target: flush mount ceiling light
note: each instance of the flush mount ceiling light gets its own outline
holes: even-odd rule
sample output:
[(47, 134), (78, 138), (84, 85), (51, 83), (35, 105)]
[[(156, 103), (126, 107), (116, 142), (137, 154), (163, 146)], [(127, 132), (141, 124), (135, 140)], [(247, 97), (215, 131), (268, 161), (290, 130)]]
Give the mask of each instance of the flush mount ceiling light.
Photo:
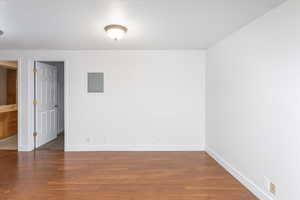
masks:
[(114, 40), (118, 40), (122, 39), (125, 34), (126, 33), (128, 29), (124, 26), (115, 24), (110, 24), (112, 25), (109, 25), (103, 28), (107, 32), (108, 36)]

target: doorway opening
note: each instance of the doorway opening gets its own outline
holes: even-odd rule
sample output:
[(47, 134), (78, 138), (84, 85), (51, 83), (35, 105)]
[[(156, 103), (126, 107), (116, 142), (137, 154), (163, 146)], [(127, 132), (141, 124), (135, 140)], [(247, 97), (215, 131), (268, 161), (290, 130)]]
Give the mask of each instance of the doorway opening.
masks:
[(0, 61), (0, 150), (18, 150), (18, 72), (17, 74), (18, 66), (18, 61)]
[(64, 71), (64, 62), (60, 61), (35, 61), (34, 78), (34, 146), (36, 150), (64, 151), (64, 129), (65, 125), (64, 114), (64, 103), (65, 101), (64, 96), (65, 91), (64, 78), (65, 69)]

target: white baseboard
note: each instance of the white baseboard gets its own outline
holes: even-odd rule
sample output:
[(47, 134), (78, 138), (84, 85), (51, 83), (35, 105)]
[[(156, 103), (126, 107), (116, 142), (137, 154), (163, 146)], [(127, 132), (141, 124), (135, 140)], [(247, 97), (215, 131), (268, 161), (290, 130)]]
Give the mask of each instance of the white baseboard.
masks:
[(271, 196), (264, 191), (251, 180), (247, 177), (241, 172), (215, 152), (215, 151), (208, 147), (206, 147), (206, 152), (213, 158), (222, 166), (233, 176), (255, 195), (261, 200), (274, 200)]
[(24, 145), (18, 145), (18, 151), (23, 152), (28, 152), (33, 150), (34, 149), (30, 146)]
[(204, 148), (201, 146), (195, 146), (197, 145), (191, 146), (123, 146), (115, 145), (111, 146), (103, 145), (66, 145), (65, 147), (65, 151), (204, 151)]

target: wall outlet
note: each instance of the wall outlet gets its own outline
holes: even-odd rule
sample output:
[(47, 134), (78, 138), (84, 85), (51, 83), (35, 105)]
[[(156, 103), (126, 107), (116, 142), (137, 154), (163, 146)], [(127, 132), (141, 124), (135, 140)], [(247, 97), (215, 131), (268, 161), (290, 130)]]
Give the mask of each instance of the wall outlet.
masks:
[(276, 185), (275, 184), (271, 182), (269, 188), (270, 186), (269, 191), (274, 195), (276, 195)]
[(269, 178), (265, 177), (264, 178), (264, 184), (266, 188), (267, 191), (274, 195), (276, 195), (276, 186)]

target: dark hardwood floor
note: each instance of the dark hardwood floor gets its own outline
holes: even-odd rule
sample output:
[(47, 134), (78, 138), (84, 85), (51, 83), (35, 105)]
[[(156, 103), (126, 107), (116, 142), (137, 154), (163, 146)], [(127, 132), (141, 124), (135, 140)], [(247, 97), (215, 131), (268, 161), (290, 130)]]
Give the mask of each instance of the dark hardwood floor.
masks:
[(252, 194), (204, 152), (70, 152), (66, 153), (58, 151), (38, 151), (34, 154), (33, 152), (0, 151), (0, 199), (3, 200), (258, 200)]

